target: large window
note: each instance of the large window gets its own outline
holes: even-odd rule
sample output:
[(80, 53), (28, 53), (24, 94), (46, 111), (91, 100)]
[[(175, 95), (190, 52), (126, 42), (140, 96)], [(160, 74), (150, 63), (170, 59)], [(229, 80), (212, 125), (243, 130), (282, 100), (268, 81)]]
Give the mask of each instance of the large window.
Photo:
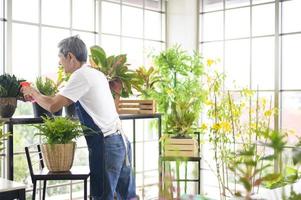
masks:
[[(127, 54), (129, 66), (131, 69), (135, 69), (144, 64), (146, 68), (152, 66), (152, 55), (156, 54), (162, 50), (165, 46), (165, 37), (164, 24), (163, 24), (165, 16), (163, 2), (159, 0), (102, 0), (101, 5), (101, 45), (109, 55), (123, 53)], [(158, 140), (156, 134), (149, 129), (155, 125), (153, 123), (145, 121), (137, 124), (136, 145), (136, 155), (137, 165), (135, 166), (136, 176), (137, 193), (141, 198), (148, 199), (153, 199), (158, 197)], [(148, 156), (151, 151), (153, 156)]]
[[(58, 52), (57, 45), (60, 40), (69, 36), (78, 34), (88, 46), (96, 44), (97, 33), (96, 26), (96, 14), (95, 9), (96, 1), (92, 0), (30, 0), (26, 1), (20, 0), (7, 1), (8, 14), (7, 45), (12, 48), (7, 48), (7, 62), (9, 65), (5, 66), (5, 71), (14, 74), (18, 77), (34, 82), (37, 76), (47, 76), (55, 80), (58, 66)], [(21, 125), (15, 127), (14, 134), (14, 179), (30, 185), (30, 181), (27, 164), (24, 153), (24, 147), (28, 145), (41, 142), (41, 138), (32, 136), (37, 132), (34, 128), (27, 125)], [(51, 181), (48, 185), (47, 195), (61, 199), (70, 199), (82, 196), (82, 184), (77, 184), (77, 182), (63, 181)], [(85, 146), (85, 142), (83, 138), (78, 143), (78, 148), (76, 152), (76, 158), (81, 158), (81, 160), (75, 160), (76, 165), (85, 165), (88, 163), (87, 158), (87, 150), (80, 148)], [(19, 101), (15, 115), (28, 116), (32, 116), (32, 107), (30, 103), (23, 103)], [(26, 197), (30, 198), (32, 192), (29, 187)], [(41, 198), (40, 193), (37, 196)]]
[(152, 65), (150, 56), (161, 51), (165, 47), (164, 43), (165, 39), (164, 20), (165, 16), (163, 3), (159, 0), (110, 0), (112, 1), (103, 0), (101, 6), (101, 43), (104, 49), (111, 54), (127, 53), (128, 57), (128, 61), (130, 65), (130, 68), (135, 69), (141, 65), (148, 67)]
[[(259, 96), (269, 98), (280, 97), (274, 101), (275, 106), (280, 110), (279, 120), (274, 122), (276, 127), (284, 129), (295, 130), (297, 135), (301, 136), (301, 127), (298, 123), (301, 118), (301, 85), (299, 75), (301, 71), (299, 55), (301, 43), (301, 29), (300, 16), (301, 2), (298, 0), (251, 0), (200, 0), (200, 51), (205, 57), (214, 58), (219, 58), (221, 71), (225, 72), (227, 77), (224, 87), (227, 90), (238, 90), (245, 87), (254, 90), (259, 90)], [(213, 181), (204, 183), (204, 191), (209, 191), (213, 197), (217, 181)], [(211, 150), (208, 146), (206, 153)]]
[[(142, 65), (148, 67), (152, 65), (150, 56), (162, 50), (165, 46), (164, 17), (165, 19), (164, 3), (160, 0), (25, 0), (0, 0), (0, 73), (6, 72), (14, 74), (21, 78), (34, 82), (37, 76), (47, 76), (55, 79), (58, 66), (58, 52), (57, 45), (60, 40), (72, 35), (79, 35), (89, 47), (96, 44), (101, 45), (109, 55), (127, 53), (130, 68), (134, 69)], [(137, 139), (137, 161), (136, 175), (139, 197), (148, 199), (158, 194), (158, 158), (154, 155), (153, 160), (145, 159), (148, 152), (158, 152), (158, 139), (152, 131), (156, 125), (152, 122), (141, 122), (136, 131), (143, 134), (136, 135), (143, 137)], [(19, 125), (14, 128), (14, 179), (31, 185), (24, 153), (24, 147), (31, 144), (41, 142), (41, 138), (33, 136), (37, 130), (27, 125)], [(48, 196), (58, 199), (70, 199), (81, 198), (83, 189), (81, 184), (66, 182), (49, 182)], [(84, 138), (79, 141), (74, 163), (77, 165), (87, 165), (87, 151)], [(15, 116), (33, 116), (31, 103), (23, 103), (19, 101)], [(132, 134), (133, 130), (125, 123), (124, 128), (128, 135)], [(31, 189), (27, 187), (27, 197), (31, 199)], [(38, 197), (42, 198), (39, 192)]]

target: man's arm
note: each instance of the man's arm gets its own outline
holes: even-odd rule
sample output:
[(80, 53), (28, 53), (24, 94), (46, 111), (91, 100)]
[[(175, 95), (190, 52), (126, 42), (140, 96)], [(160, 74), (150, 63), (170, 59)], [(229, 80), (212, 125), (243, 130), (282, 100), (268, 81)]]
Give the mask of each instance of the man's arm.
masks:
[(45, 109), (52, 113), (56, 112), (62, 108), (63, 106), (67, 106), (74, 102), (71, 100), (59, 94), (58, 94), (53, 97), (47, 96), (40, 94), (38, 95), (33, 95), (33, 97), (38, 104)]
[(28, 86), (29, 87), (22, 87), (22, 91), (25, 97), (30, 97), (27, 99), (33, 99), (42, 107), (52, 113), (56, 112), (62, 108), (63, 106), (67, 106), (74, 102), (73, 101), (59, 94), (56, 95), (52, 97), (44, 95), (43, 95), (32, 87)]

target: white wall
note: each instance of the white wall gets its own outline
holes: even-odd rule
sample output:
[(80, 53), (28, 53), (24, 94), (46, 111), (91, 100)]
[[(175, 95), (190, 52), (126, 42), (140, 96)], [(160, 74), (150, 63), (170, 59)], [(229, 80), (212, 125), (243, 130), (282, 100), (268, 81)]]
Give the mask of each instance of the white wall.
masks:
[(191, 52), (194, 50), (197, 50), (198, 42), (198, 5), (197, 0), (167, 0), (166, 11), (167, 11), (166, 22), (166, 42), (167, 48), (172, 46), (176, 44), (180, 44), (184, 50)]

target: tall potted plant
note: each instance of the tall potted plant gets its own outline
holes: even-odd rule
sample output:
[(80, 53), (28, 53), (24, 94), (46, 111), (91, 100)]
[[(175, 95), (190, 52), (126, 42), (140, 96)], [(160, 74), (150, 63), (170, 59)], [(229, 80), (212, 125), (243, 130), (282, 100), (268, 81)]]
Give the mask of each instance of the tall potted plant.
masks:
[(35, 135), (41, 135), (45, 141), (45, 143), (41, 145), (44, 158), (45, 158), (47, 168), (51, 171), (67, 171), (71, 168), (73, 163), (74, 155), (76, 144), (74, 140), (83, 135), (83, 128), (78, 121), (74, 121), (67, 118), (61, 117), (57, 117), (53, 118), (43, 117), (44, 123), (36, 125), (32, 125), (40, 131)]
[(135, 72), (129, 69), (128, 67), (126, 54), (107, 56), (104, 50), (99, 46), (93, 46), (90, 48), (91, 54), (90, 61), (91, 65), (100, 71), (104, 73), (107, 78), (109, 82), (110, 88), (114, 97), (116, 106), (118, 103), (120, 97), (128, 97), (133, 94), (132, 90), (132, 86), (136, 80), (136, 76)]
[[(57, 85), (54, 81), (47, 77), (37, 77), (36, 82), (35, 80), (35, 85), (39, 92), (44, 95), (50, 96), (54, 96), (58, 91), (58, 87)], [(40, 106), (40, 105), (35, 102), (33, 102), (33, 105), (34, 117), (49, 116), (54, 116), (52, 115), (59, 116), (62, 114), (62, 110), (59, 111), (55, 113), (51, 113)]]
[(14, 113), (17, 106), (17, 98), (20, 97), (20, 82), (23, 80), (18, 80), (15, 75), (5, 74), (1, 75), (0, 76), (0, 116), (3, 118), (7, 118), (12, 117)]
[[(197, 128), (197, 124), (203, 103), (206, 97), (206, 92), (202, 86), (201, 79), (204, 74), (204, 66), (202, 58), (196, 53), (191, 56), (186, 51), (181, 50), (180, 46), (175, 46), (162, 52), (157, 56), (155, 58), (155, 66), (160, 77), (160, 81), (156, 83), (156, 88), (153, 95), (158, 105), (158, 111), (164, 113), (163, 124), (164, 132), (170, 134), (170, 137), (182, 139), (183, 143), (190, 147), (193, 147), (191, 152), (185, 156), (195, 156), (197, 151), (196, 142), (192, 139), (190, 134), (198, 130)], [(164, 138), (165, 144), (165, 149), (170, 147), (166, 146), (170, 143), (173, 146), (167, 151), (165, 151), (166, 155), (183, 156), (186, 155), (181, 153), (181, 149), (175, 149), (172, 140)], [(175, 146), (180, 148), (180, 145)]]
[(187, 157), (197, 157), (199, 151), (198, 141), (193, 137), (197, 134), (191, 134), (199, 131), (198, 124), (199, 116), (201, 112), (202, 106), (205, 101), (207, 93), (202, 84), (202, 78), (205, 74), (203, 60), (199, 54), (195, 53), (191, 55), (181, 49), (180, 46), (175, 46), (162, 52), (154, 58), (155, 68), (158, 72), (160, 79), (157, 83), (153, 93), (153, 97), (157, 103), (159, 112), (164, 113), (163, 118), (163, 128), (164, 134), (161, 140), (163, 143), (163, 156), (171, 156), (176, 160), (177, 182), (177, 197), (180, 198), (180, 177), (179, 172), (180, 158)]

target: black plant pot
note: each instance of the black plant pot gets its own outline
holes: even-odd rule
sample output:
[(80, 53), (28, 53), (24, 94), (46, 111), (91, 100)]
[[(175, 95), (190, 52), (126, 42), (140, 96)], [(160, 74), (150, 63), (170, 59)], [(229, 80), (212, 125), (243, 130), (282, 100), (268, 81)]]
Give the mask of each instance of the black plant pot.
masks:
[(41, 107), (39, 104), (35, 103), (31, 104), (33, 105), (34, 117), (42, 117), (42, 116), (46, 117), (46, 116), (50, 117), (57, 116), (61, 116), (62, 114), (62, 109), (57, 112), (53, 113), (50, 112)]
[(12, 117), (14, 113), (17, 106), (17, 99), (14, 97), (1, 97), (0, 100), (0, 117), (3, 118), (8, 118)]
[(75, 107), (75, 104), (73, 103), (68, 106), (66, 106), (64, 107), (66, 116), (70, 118), (78, 118)]

